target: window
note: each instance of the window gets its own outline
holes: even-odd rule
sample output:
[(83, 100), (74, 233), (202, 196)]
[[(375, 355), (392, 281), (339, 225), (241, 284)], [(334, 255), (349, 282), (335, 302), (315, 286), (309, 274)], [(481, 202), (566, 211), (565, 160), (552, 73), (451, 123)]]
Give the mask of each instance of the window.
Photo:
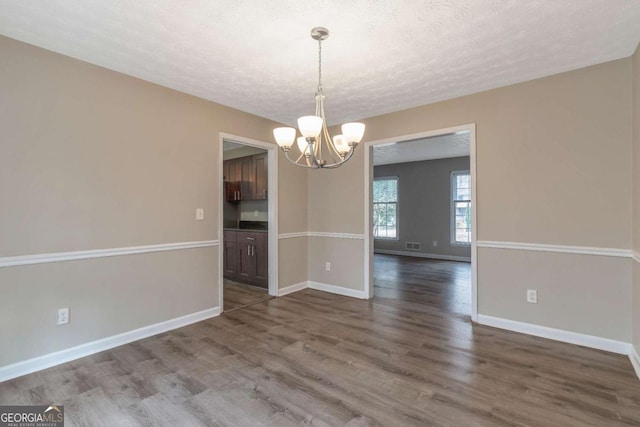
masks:
[(375, 239), (398, 239), (398, 232), (397, 228), (398, 220), (398, 177), (375, 178), (373, 185), (373, 234)]
[(471, 180), (469, 171), (453, 171), (451, 174), (452, 196), (451, 221), (451, 243), (456, 244), (467, 245), (471, 243)]

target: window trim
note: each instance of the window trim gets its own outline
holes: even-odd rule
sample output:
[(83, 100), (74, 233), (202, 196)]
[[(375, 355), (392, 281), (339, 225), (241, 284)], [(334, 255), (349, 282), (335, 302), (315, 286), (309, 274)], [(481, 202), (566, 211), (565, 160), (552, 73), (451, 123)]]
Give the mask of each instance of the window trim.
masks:
[[(396, 237), (378, 237), (373, 233), (374, 240), (393, 241), (399, 241), (400, 230), (399, 223), (400, 214), (399, 212), (400, 208), (399, 193), (399, 176), (381, 176), (377, 177), (374, 177), (374, 182), (372, 185), (372, 193), (375, 185), (375, 181), (396, 180), (396, 202), (380, 202), (383, 203), (396, 203)], [(372, 201), (371, 205), (372, 209), (374, 209), (376, 202), (372, 194)]]
[[(470, 209), (472, 209), (471, 201), (473, 197), (472, 191), (473, 185), (471, 181), (471, 175), (470, 170), (455, 170), (450, 172), (450, 245), (455, 246), (470, 247), (473, 236), (473, 231), (471, 227), (473, 227), (472, 221), (471, 219), (469, 235), (470, 241), (468, 242), (460, 242), (456, 240), (455, 202), (460, 200), (454, 200), (457, 189), (457, 175), (469, 175), (469, 184), (470, 198), (462, 201), (470, 203)], [(470, 218), (474, 218), (472, 214)]]

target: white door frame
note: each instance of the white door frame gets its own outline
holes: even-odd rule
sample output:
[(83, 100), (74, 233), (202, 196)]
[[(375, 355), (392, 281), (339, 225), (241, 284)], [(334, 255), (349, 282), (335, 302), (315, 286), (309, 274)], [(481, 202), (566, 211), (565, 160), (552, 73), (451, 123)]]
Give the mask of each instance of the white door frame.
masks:
[(372, 206), (371, 199), (372, 195), (373, 169), (373, 156), (372, 151), (374, 146), (391, 143), (425, 138), (462, 131), (469, 131), (470, 145), (470, 170), (472, 190), (471, 199), (472, 215), (471, 270), (472, 286), (471, 321), (477, 322), (478, 313), (477, 270), (477, 199), (476, 158), (476, 127), (475, 123), (412, 134), (372, 141), (364, 142), (364, 194), (365, 198), (364, 217), (364, 256), (365, 298), (372, 298), (374, 294), (373, 289), (373, 232), (371, 224)]
[(218, 258), (219, 300), (220, 312), (224, 311), (223, 289), (224, 279), (223, 261), (224, 251), (224, 225), (223, 221), (224, 193), (223, 146), (225, 140), (231, 142), (238, 143), (267, 150), (268, 156), (268, 267), (268, 295), (277, 296), (278, 284), (278, 215), (277, 211), (278, 205), (278, 147), (274, 144), (227, 133), (219, 132), (219, 155), (218, 168), (219, 198), (218, 220), (219, 250)]

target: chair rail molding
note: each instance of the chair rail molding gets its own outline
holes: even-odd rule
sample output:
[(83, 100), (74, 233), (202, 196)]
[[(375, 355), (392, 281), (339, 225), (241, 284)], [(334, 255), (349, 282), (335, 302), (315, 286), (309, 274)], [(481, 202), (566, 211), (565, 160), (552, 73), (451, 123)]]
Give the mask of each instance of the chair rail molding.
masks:
[(26, 265), (79, 260), (105, 257), (122, 256), (147, 253), (211, 247), (219, 246), (219, 240), (208, 240), (204, 241), (184, 242), (125, 247), (75, 251), (37, 254), (5, 257), (0, 257), (0, 268)]
[(477, 247), (482, 248), (508, 249), (513, 250), (521, 250), (560, 253), (574, 254), (593, 255), (616, 257), (631, 258), (635, 256), (631, 250), (627, 249), (607, 248), (583, 246), (575, 246), (548, 244), (514, 242), (494, 241), (477, 241)]
[(293, 238), (304, 237), (317, 237), (336, 238), (347, 239), (364, 240), (364, 234), (345, 233), (325, 232), (305, 231), (307, 232), (301, 232), (287, 233), (279, 234), (278, 238), (281, 239)]

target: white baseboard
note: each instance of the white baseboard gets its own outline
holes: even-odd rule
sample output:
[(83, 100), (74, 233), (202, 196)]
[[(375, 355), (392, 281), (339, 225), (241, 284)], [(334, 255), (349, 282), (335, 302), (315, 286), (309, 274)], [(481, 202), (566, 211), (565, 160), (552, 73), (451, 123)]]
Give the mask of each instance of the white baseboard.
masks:
[(0, 367), (0, 382), (15, 378), (74, 360), (145, 338), (165, 332), (220, 315), (220, 308), (216, 307), (158, 323), (97, 340), (59, 351), (12, 364)]
[(282, 288), (278, 289), (277, 296), (280, 297), (308, 288), (309, 286), (307, 281), (305, 281)]
[(640, 356), (635, 346), (631, 344), (631, 350), (629, 356), (632, 365), (638, 378), (640, 379)]
[(527, 323), (501, 318), (478, 314), (478, 323), (484, 325), (526, 334), (554, 340), (602, 350), (625, 355), (630, 355), (632, 346), (630, 343), (589, 335)]
[(309, 288), (326, 292), (346, 296), (361, 299), (367, 299), (365, 292), (339, 286), (322, 283), (318, 282), (310, 281), (309, 280), (308, 285)]
[(434, 254), (409, 251), (388, 250), (384, 249), (375, 249), (373, 253), (380, 254), (385, 254), (394, 255), (415, 257), (432, 259), (454, 261), (471, 262), (471, 257), (454, 256), (450, 255)]

